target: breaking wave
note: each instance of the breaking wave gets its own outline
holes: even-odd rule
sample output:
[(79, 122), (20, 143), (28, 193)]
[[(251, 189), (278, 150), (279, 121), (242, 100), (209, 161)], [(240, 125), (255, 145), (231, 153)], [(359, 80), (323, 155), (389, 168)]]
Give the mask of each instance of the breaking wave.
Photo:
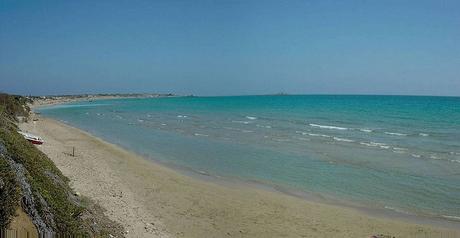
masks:
[(407, 136), (407, 134), (394, 132), (383, 132), (388, 135), (401, 136)]
[(354, 142), (354, 140), (343, 138), (337, 137), (333, 137), (334, 140), (344, 142)]
[(307, 135), (311, 136), (320, 137), (324, 137), (329, 138), (332, 136), (322, 134), (308, 133), (307, 134)]
[(200, 136), (207, 137), (210, 136), (206, 134), (194, 133), (195, 136)]
[(358, 130), (360, 130), (360, 131), (369, 133), (372, 132), (373, 132), (373, 130), (364, 128)]
[(335, 126), (324, 125), (314, 124), (309, 124), (310, 126), (319, 128), (324, 129), (328, 129), (343, 130), (348, 130), (348, 128)]

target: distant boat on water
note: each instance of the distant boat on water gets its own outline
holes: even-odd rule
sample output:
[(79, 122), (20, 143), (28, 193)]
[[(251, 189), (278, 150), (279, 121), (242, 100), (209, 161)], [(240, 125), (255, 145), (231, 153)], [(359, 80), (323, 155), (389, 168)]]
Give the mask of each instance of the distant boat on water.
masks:
[(23, 135), (24, 138), (29, 141), (33, 144), (37, 144), (40, 145), (44, 143), (44, 140), (38, 136), (24, 132), (20, 131), (17, 132), (22, 135)]

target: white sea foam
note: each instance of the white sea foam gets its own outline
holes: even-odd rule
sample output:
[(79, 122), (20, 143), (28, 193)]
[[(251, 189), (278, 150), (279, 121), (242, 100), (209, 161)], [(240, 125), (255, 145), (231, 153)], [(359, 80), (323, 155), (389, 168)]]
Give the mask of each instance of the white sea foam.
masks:
[(320, 134), (311, 133), (307, 133), (307, 135), (311, 136), (320, 137), (324, 137), (329, 138), (332, 136)]
[(138, 119), (137, 121), (142, 123), (143, 122), (145, 121), (141, 119)]
[(385, 143), (373, 142), (369, 142), (372, 144), (378, 146), (382, 146), (387, 145)]
[(448, 219), (459, 220), (460, 220), (460, 217), (447, 215), (443, 215), (441, 216)]
[(165, 126), (168, 124), (163, 123), (160, 125)]
[(343, 130), (347, 130), (349, 129), (344, 127), (330, 126), (326, 125), (312, 124), (308, 124), (313, 127), (317, 127), (323, 129), (328, 129)]
[(187, 116), (183, 115), (179, 115), (176, 117), (181, 118), (187, 118)]
[(389, 149), (390, 147), (391, 146), (381, 145), (380, 148), (385, 149)]
[(209, 176), (210, 174), (205, 171), (201, 170), (198, 170), (197, 172), (202, 175)]
[(255, 120), (258, 118), (256, 117), (250, 116), (246, 116), (247, 119), (251, 120)]
[(199, 136), (208, 137), (209, 135), (197, 133), (194, 133), (195, 136)]
[(360, 131), (369, 133), (374, 131), (370, 129), (359, 129)]
[(407, 134), (400, 133), (394, 132), (383, 132), (388, 135), (403, 136), (407, 136)]
[(373, 147), (386, 146), (386, 144), (385, 143), (371, 142), (360, 142), (361, 146), (362, 145)]
[(296, 131), (297, 134), (308, 135), (309, 133), (308, 132), (300, 131)]
[(460, 160), (456, 160), (453, 159), (449, 161), (453, 162), (460, 163)]
[(385, 209), (387, 209), (395, 211), (399, 213), (410, 214), (412, 214), (404, 210), (397, 208), (389, 206), (384, 206)]
[(393, 147), (394, 150), (402, 151), (406, 151), (409, 149), (405, 148), (397, 147)]
[(316, 137), (322, 136), (320, 134), (308, 133), (305, 134), (312, 136), (318, 136)]
[(265, 128), (269, 129), (273, 127), (266, 125), (261, 125), (257, 124), (256, 126), (260, 128)]
[(246, 133), (251, 133), (254, 131), (248, 130), (243, 130), (245, 129), (241, 130), (241, 132)]
[(425, 133), (419, 133), (419, 135), (425, 137), (429, 136), (429, 134)]
[(344, 142), (354, 142), (354, 140), (344, 138), (334, 137), (333, 138), (334, 140)]
[(248, 121), (234, 121), (236, 120), (232, 121), (234, 123), (247, 124), (251, 123)]
[(377, 146), (370, 143), (364, 142), (360, 142), (361, 145), (370, 146), (370, 147), (374, 147)]
[(421, 155), (415, 154), (411, 154), (412, 157), (419, 158), (421, 157)]

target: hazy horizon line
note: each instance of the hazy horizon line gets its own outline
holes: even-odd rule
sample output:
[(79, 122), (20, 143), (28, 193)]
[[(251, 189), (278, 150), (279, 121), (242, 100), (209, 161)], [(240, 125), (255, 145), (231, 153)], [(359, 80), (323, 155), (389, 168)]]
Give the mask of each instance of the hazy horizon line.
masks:
[(191, 94), (177, 94), (173, 92), (116, 92), (84, 93), (57, 94), (36, 95), (30, 94), (21, 94), (11, 93), (0, 91), (0, 93), (4, 93), (12, 95), (28, 96), (35, 97), (47, 97), (70, 96), (93, 95), (143, 95), (141, 94), (152, 95), (156, 94), (159, 95), (164, 95), (171, 94), (174, 96), (178, 96), (185, 97), (189, 96), (200, 97), (227, 97), (250, 96), (397, 96), (420, 97), (460, 97), (460, 95), (451, 95), (417, 94), (394, 94), (390, 93), (384, 94), (360, 93), (297, 93), (279, 92), (275, 93), (253, 94), (238, 94), (216, 95), (202, 95), (190, 93)]

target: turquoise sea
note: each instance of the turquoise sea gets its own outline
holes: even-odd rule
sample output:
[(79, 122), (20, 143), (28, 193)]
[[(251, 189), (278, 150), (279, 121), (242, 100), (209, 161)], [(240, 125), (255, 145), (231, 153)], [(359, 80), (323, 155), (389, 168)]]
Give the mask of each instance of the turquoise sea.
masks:
[(99, 100), (91, 102), (81, 102), (39, 109), (41, 113), (87, 131), (106, 140), (155, 160), (213, 176), (248, 181), (254, 181), (282, 188), (314, 194), (320, 197), (338, 199), (362, 206), (392, 210), (398, 212), (460, 221), (460, 97), (368, 96), (298, 95), (293, 96), (178, 97), (164, 98)]

